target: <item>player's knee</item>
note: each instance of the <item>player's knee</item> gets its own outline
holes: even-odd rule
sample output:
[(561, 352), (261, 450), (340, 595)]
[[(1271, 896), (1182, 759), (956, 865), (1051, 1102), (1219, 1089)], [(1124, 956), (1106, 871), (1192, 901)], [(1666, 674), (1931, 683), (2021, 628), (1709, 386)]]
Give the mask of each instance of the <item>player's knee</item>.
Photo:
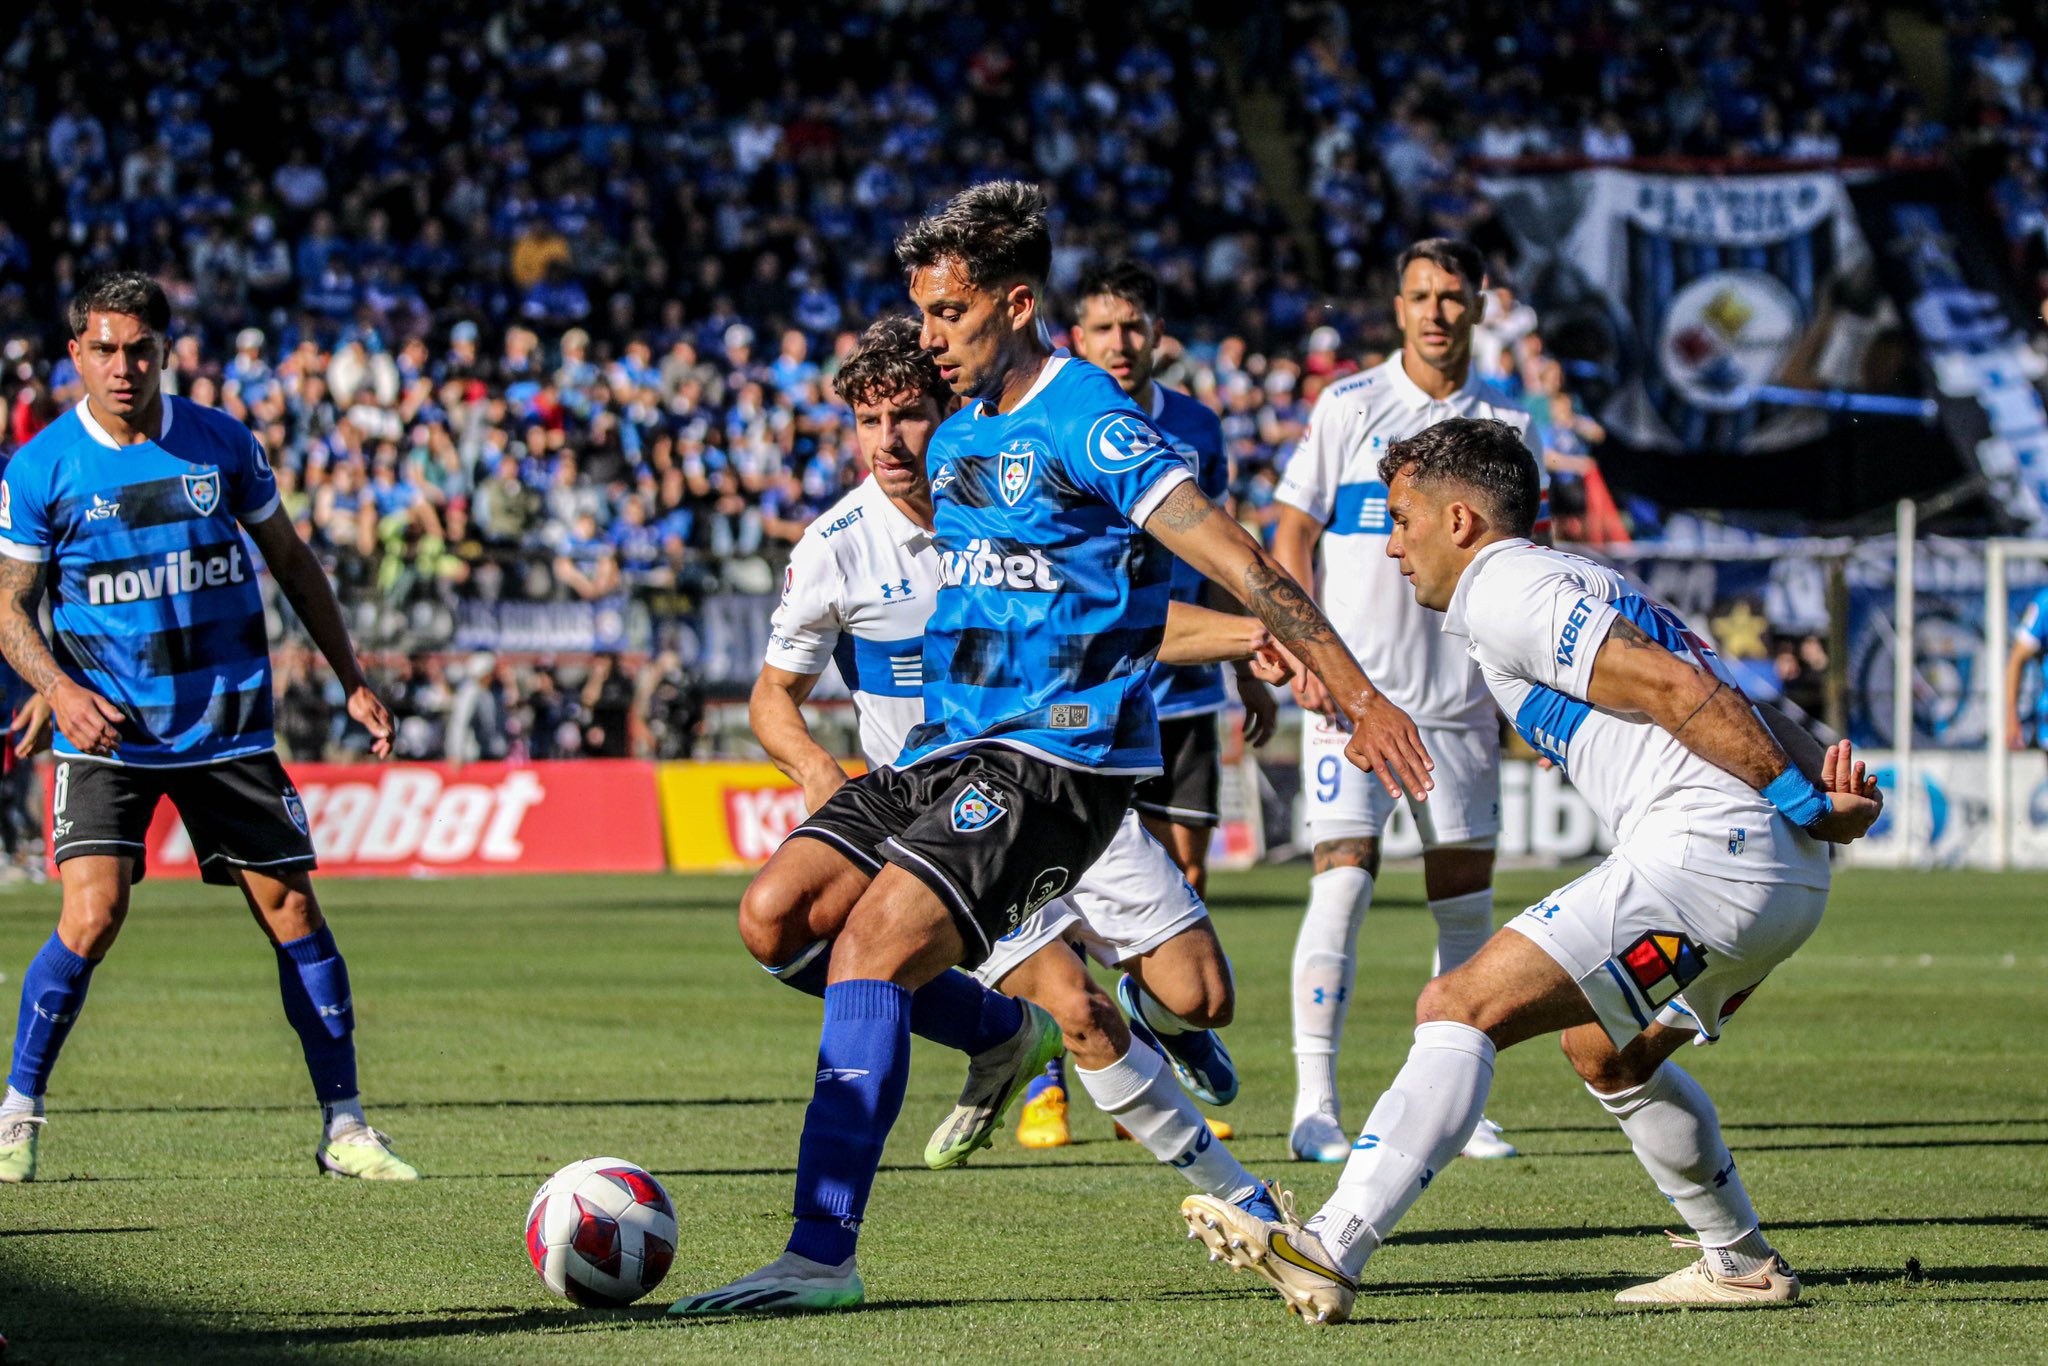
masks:
[(1115, 1004), (1096, 987), (1077, 983), (1052, 987), (1043, 991), (1044, 999), (1032, 998), (1060, 1024), (1069, 1051), (1080, 1065), (1096, 1068), (1107, 1066), (1119, 1056), (1128, 1042), (1128, 1030)]
[(810, 941), (804, 909), (789, 881), (765, 869), (750, 884), (741, 897), (738, 918), (740, 936), (749, 953), (764, 966), (775, 967), (786, 963)]
[(127, 896), (118, 889), (86, 887), (66, 897), (61, 914), (59, 938), (66, 948), (84, 957), (96, 960), (104, 956), (111, 947), (124, 923), (127, 910)]
[(1615, 1050), (1603, 1032), (1567, 1030), (1560, 1035), (1560, 1047), (1573, 1069), (1587, 1086), (1600, 1095), (1611, 1096), (1647, 1084), (1663, 1060), (1640, 1049)]
[(1459, 973), (1453, 972), (1433, 979), (1426, 984), (1418, 998), (1416, 1008), (1416, 1023), (1451, 1022), (1465, 1024), (1483, 1031), (1489, 1030), (1497, 1022), (1489, 1017), (1483, 1002), (1464, 990)]
[(1234, 1019), (1235, 996), (1230, 974), (1225, 965), (1218, 963), (1206, 966), (1197, 979), (1194, 999), (1184, 1008), (1173, 1011), (1185, 1022), (1200, 1029), (1223, 1029)]

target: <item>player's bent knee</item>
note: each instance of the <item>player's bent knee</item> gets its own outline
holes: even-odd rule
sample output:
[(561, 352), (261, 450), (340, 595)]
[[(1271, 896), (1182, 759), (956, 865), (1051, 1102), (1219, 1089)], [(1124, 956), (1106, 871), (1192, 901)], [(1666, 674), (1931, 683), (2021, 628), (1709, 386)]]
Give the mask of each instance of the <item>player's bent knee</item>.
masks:
[(775, 967), (786, 963), (809, 942), (804, 908), (785, 879), (772, 876), (765, 870), (747, 887), (740, 900), (738, 922), (740, 936), (749, 953), (764, 966)]
[(1491, 1029), (1499, 1020), (1490, 1018), (1482, 1003), (1465, 991), (1459, 979), (1460, 974), (1454, 972), (1433, 979), (1426, 984), (1418, 998), (1415, 1015), (1416, 1023), (1451, 1022), (1465, 1024), (1483, 1031)]
[(127, 909), (127, 896), (111, 890), (87, 889), (65, 899), (60, 918), (60, 941), (73, 952), (90, 959), (102, 958), (113, 944), (125, 920)]

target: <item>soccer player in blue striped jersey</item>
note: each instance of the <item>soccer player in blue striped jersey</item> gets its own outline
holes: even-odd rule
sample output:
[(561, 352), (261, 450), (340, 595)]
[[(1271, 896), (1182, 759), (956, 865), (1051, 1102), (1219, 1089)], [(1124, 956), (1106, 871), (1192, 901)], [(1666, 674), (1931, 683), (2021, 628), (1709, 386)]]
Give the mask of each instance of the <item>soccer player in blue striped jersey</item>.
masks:
[[(348, 971), (315, 898), (309, 875), (316, 863), (305, 808), (274, 752), (271, 673), (255, 556), (258, 552), (344, 686), (349, 714), (370, 732), (377, 757), (390, 754), (391, 718), (363, 677), (331, 586), (284, 511), (263, 448), (241, 422), (160, 390), (171, 308), (162, 289), (144, 273), (117, 270), (93, 278), (70, 303), (71, 353), (87, 397), (19, 450), (0, 477), (0, 652), (50, 705), (56, 728), (51, 851), (64, 880), (59, 925), (24, 973), (8, 1088), (0, 1107), (0, 1181), (33, 1180), (47, 1081), (84, 1001), (91, 976), (122, 928), (133, 884), (144, 877), (144, 835), (158, 802), (168, 797), (185, 823), (206, 882), (237, 886), (275, 948), (286, 1017), (298, 1035), (324, 1119), (315, 1164), (335, 1176), (409, 1181), (418, 1175), (365, 1120), (359, 1099)], [(45, 641), (33, 608), (47, 585), (56, 639)]]
[[(1017, 181), (974, 185), (905, 233), (896, 248), (942, 380), (969, 403), (940, 427), (928, 449), (941, 584), (922, 648), (926, 722), (910, 734), (899, 762), (846, 783), (784, 843), (746, 891), (742, 916), (781, 920), (791, 900), (845, 924), (833, 947), (814, 1087), (798, 1152), (794, 1229), (784, 1254), (754, 1274), (673, 1307), (683, 1313), (839, 1308), (862, 1300), (854, 1250), (884, 1143), (900, 1111), (908, 1077), (910, 997), (954, 965), (977, 966), (1000, 937), (1072, 885), (1109, 845), (1139, 779), (1161, 770), (1150, 670), (1165, 625), (1172, 554), (1228, 587), (1295, 657), (1317, 671), (1353, 724), (1350, 756), (1394, 792), (1427, 793), (1430, 763), (1411, 721), (1378, 693), (1307, 594), (1248, 533), (1197, 489), (1192, 472), (1148, 418), (1101, 369), (1050, 349), (1039, 308), (1053, 253), (1042, 193)], [(999, 1116), (1043, 1061), (990, 1080), (986, 1111)]]

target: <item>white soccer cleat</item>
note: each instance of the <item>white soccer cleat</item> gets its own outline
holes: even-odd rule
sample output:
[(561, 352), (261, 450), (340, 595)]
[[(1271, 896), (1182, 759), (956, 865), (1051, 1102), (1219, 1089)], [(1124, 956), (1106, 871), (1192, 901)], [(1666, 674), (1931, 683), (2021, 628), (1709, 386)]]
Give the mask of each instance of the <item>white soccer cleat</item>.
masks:
[(832, 1267), (786, 1251), (773, 1262), (720, 1288), (676, 1301), (667, 1313), (678, 1316), (796, 1312), (851, 1308), (864, 1301), (864, 1286), (852, 1256)]
[(1501, 1127), (1482, 1115), (1461, 1151), (1461, 1157), (1479, 1160), (1497, 1160), (1518, 1157), (1518, 1149), (1501, 1136)]
[[(1792, 1303), (1800, 1297), (1799, 1277), (1780, 1256), (1773, 1252), (1770, 1262), (1760, 1270), (1742, 1277), (1717, 1273), (1710, 1264), (1711, 1254), (1704, 1252), (1700, 1259), (1656, 1281), (1627, 1288), (1616, 1295), (1616, 1303), (1640, 1306), (1678, 1306), (1740, 1308)], [(1700, 1247), (1698, 1242), (1669, 1234), (1675, 1247)]]
[(1297, 1121), (1290, 1135), (1290, 1151), (1294, 1160), (1333, 1163), (1347, 1161), (1353, 1141), (1334, 1117), (1319, 1111)]
[(1280, 1216), (1279, 1223), (1269, 1222), (1235, 1204), (1207, 1194), (1189, 1195), (1180, 1208), (1191, 1238), (1201, 1241), (1209, 1252), (1211, 1261), (1222, 1261), (1237, 1270), (1251, 1270), (1267, 1281), (1281, 1296), (1289, 1311), (1311, 1325), (1341, 1324), (1347, 1320), (1357, 1293), (1357, 1285), (1339, 1269), (1317, 1238), (1303, 1227), (1295, 1215), (1291, 1194), (1269, 1184), (1268, 1191)]

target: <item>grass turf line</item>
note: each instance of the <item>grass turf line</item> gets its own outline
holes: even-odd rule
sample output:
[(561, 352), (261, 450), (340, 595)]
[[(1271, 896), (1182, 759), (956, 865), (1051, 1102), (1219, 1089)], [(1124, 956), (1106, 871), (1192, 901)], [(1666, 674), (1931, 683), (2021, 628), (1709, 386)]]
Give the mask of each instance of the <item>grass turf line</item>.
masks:
[[(680, 1361), (739, 1352), (946, 1361), (1058, 1352), (1134, 1361), (1308, 1349), (1262, 1284), (1209, 1265), (1181, 1236), (1174, 1210), (1187, 1187), (1077, 1104), (1075, 1147), (1030, 1154), (1006, 1137), (959, 1172), (925, 1172), (919, 1149), (959, 1085), (958, 1059), (919, 1043), (905, 1111), (878, 1182), (861, 1256), (871, 1304), (858, 1314), (772, 1320), (664, 1321), (668, 1301), (754, 1268), (781, 1248), (818, 1005), (770, 982), (742, 953), (731, 926), (736, 879), (591, 878), (323, 884), (354, 982), (367, 1113), (429, 1177), (415, 1188), (360, 1185), (315, 1177), (316, 1112), (276, 994), (274, 960), (231, 896), (194, 885), (148, 882), (72, 1037), (53, 1089), (40, 1183), (0, 1190), (0, 1331), (13, 1341), (9, 1362), (121, 1360)], [(1673, 1216), (1547, 1041), (1503, 1054), (1489, 1112), (1528, 1156), (1512, 1163), (1458, 1163), (1438, 1181), (1369, 1270), (1356, 1325), (1317, 1345), (1425, 1361), (1503, 1354), (1558, 1361), (1764, 1354), (1808, 1359), (2041, 1359), (2048, 1351), (2048, 1099), (2033, 1022), (2048, 1018), (2048, 876), (1844, 874), (1820, 933), (1732, 1022), (1725, 1044), (1682, 1057), (1711, 1090), (1768, 1229), (1806, 1281), (1804, 1303), (1775, 1313), (1647, 1316), (1617, 1310), (1613, 1291), (1683, 1264), (1658, 1235)], [(586, 1312), (549, 1297), (524, 1261), (519, 1222), (533, 1189), (557, 1165), (604, 1152), (655, 1169), (679, 1205), (684, 1241), (668, 1283), (630, 1311)], [(1212, 899), (1242, 994), (1229, 1042), (1245, 1077), (1234, 1146), (1249, 1166), (1319, 1203), (1339, 1169), (1284, 1162), (1292, 1079), (1287, 974), (1305, 869), (1217, 876)], [(1340, 1080), (1350, 1123), (1358, 1123), (1403, 1056), (1432, 933), (1416, 875), (1392, 872), (1370, 914)], [(21, 971), (54, 922), (53, 890), (0, 897), (0, 999), (12, 1004)], [(1501, 877), (1502, 919), (1564, 878), (1519, 871)]]

